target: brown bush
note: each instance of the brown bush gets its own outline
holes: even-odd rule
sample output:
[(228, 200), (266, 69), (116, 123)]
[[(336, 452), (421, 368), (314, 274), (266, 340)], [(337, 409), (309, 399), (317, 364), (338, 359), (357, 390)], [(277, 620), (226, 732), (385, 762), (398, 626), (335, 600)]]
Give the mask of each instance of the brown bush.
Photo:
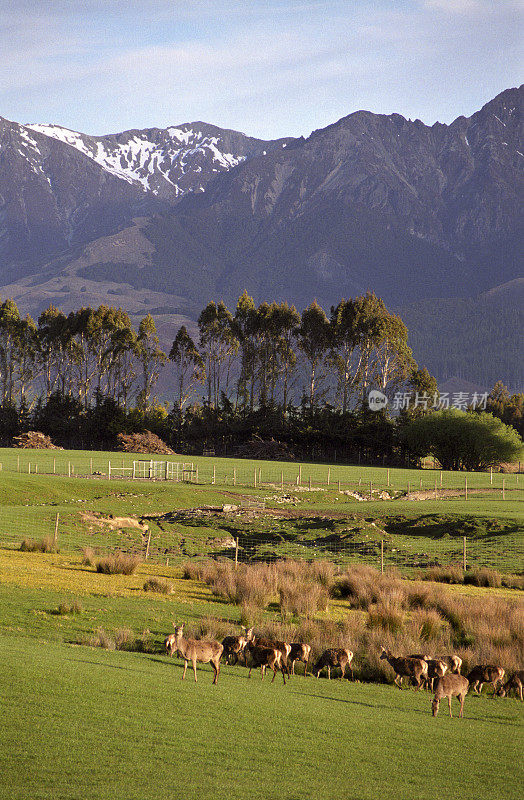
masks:
[(82, 613), (83, 609), (82, 604), (78, 601), (74, 601), (69, 604), (64, 602), (64, 603), (59, 604), (57, 613), (59, 615), (63, 615), (78, 614)]
[(164, 594), (171, 594), (173, 590), (173, 584), (166, 580), (155, 578), (150, 578), (144, 583), (143, 590), (146, 591)]
[(117, 449), (123, 452), (146, 454), (162, 454), (171, 455), (175, 452), (170, 448), (155, 434), (147, 430), (142, 433), (125, 434), (119, 433), (117, 437), (119, 443)]
[(90, 547), (85, 547), (82, 551), (82, 560), (81, 562), (83, 566), (95, 567), (96, 563), (96, 559), (97, 555), (95, 550)]
[(452, 584), (462, 584), (464, 581), (464, 570), (458, 566), (454, 566), (444, 567), (436, 566), (425, 570), (421, 576), (421, 580)]
[(141, 563), (141, 558), (137, 556), (129, 555), (118, 551), (114, 553), (98, 560), (96, 564), (96, 572), (104, 574), (120, 574), (129, 575), (133, 574)]
[(304, 584), (291, 581), (282, 581), (279, 585), (279, 606), (283, 619), (289, 614), (309, 618), (319, 611), (324, 611), (328, 609), (329, 595), (327, 589), (319, 583), (308, 582)]
[(502, 584), (502, 575), (497, 571), (492, 569), (483, 568), (466, 572), (464, 576), (464, 584), (468, 584), (483, 587), (501, 588)]
[(59, 549), (52, 537), (45, 537), (40, 540), (24, 539), (21, 544), (19, 549), (23, 552), (59, 553)]

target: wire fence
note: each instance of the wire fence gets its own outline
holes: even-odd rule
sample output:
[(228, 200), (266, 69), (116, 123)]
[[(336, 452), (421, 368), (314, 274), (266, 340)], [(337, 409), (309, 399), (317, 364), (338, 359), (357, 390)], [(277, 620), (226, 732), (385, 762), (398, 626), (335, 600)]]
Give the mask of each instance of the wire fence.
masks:
[(176, 457), (148, 458), (135, 455), (94, 452), (86, 456), (85, 451), (41, 451), (0, 449), (0, 470), (33, 476), (55, 475), (105, 480), (124, 480), (166, 482), (174, 484), (189, 483), (200, 485), (300, 492), (338, 492), (359, 501), (396, 499), (435, 500), (457, 497), (469, 499), (472, 495), (482, 493), (488, 498), (523, 500), (524, 479), (520, 473), (506, 474), (495, 472), (451, 472), (434, 469), (412, 469), (263, 461), (206, 457), (196, 457), (185, 460)]
[[(328, 560), (338, 565), (366, 564), (382, 570), (395, 567), (407, 574), (433, 567), (490, 568), (505, 572), (518, 572), (524, 568), (524, 537), (518, 529), (500, 535), (465, 537), (458, 535), (435, 538), (419, 535), (389, 534), (377, 528), (375, 523), (353, 522), (348, 531), (333, 531), (329, 525), (322, 526), (316, 518), (304, 519), (298, 532), (283, 525), (275, 518), (270, 533), (250, 529), (249, 520), (262, 511), (262, 503), (249, 503), (232, 514), (226, 510), (220, 527), (213, 526), (205, 527), (205, 520), (195, 518), (196, 531), (190, 524), (166, 525), (162, 519), (154, 516), (135, 518), (102, 517), (82, 512), (57, 513), (50, 507), (34, 508), (0, 507), (0, 548), (19, 549), (26, 539), (26, 544), (46, 542), (46, 549), (78, 557), (88, 549), (95, 555), (105, 555), (116, 550), (139, 556), (145, 561), (157, 564), (176, 565), (188, 560), (207, 558), (244, 563), (269, 562), (285, 559), (306, 560)], [(236, 519), (240, 515), (245, 528), (240, 531)]]

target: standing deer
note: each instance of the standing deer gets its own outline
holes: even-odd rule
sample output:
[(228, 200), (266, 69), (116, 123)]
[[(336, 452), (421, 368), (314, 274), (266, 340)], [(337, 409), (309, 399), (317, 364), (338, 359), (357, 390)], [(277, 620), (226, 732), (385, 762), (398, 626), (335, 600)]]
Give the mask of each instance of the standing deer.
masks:
[(481, 693), (484, 683), (491, 683), (495, 691), (498, 683), (502, 683), (506, 671), (503, 668), (491, 665), (476, 665), (467, 677), (471, 687), (477, 694)]
[(174, 647), (185, 662), (182, 680), (184, 680), (187, 668), (188, 660), (192, 662), (194, 672), (195, 682), (197, 681), (196, 666), (197, 661), (203, 663), (211, 663), (214, 671), (214, 675), (213, 684), (217, 684), (220, 667), (220, 660), (224, 649), (222, 644), (216, 641), (212, 641), (189, 639), (183, 638), (183, 632), (184, 624), (175, 627), (174, 640)]
[(428, 666), (426, 661), (420, 658), (400, 657), (394, 657), (389, 650), (382, 648), (380, 659), (386, 659), (395, 671), (395, 676), (394, 683), (400, 690), (402, 687), (402, 681), (403, 677), (409, 677), (416, 685), (416, 691), (425, 683), (428, 677)]
[(449, 656), (437, 656), (437, 659), (446, 663), (448, 667), (448, 673), (460, 674), (461, 669), (462, 665), (462, 658), (455, 655)]
[(267, 667), (273, 670), (273, 677), (271, 682), (273, 683), (275, 679), (277, 670), (280, 669), (282, 674), (284, 685), (286, 684), (285, 673), (289, 676), (289, 672), (281, 650), (274, 646), (269, 647), (257, 645), (252, 641), (245, 646), (246, 665), (249, 661), (249, 672), (248, 676), (250, 679), (252, 669), (260, 666), (263, 681)]
[(518, 693), (521, 702), (524, 701), (523, 689), (524, 687), (524, 670), (521, 670), (514, 673), (505, 684), (500, 687), (497, 692), (497, 696), (504, 697), (512, 690), (514, 690)]
[(451, 673), (438, 678), (435, 689), (435, 693), (432, 702), (432, 715), (437, 717), (440, 700), (446, 697), (448, 698), (449, 714), (452, 718), (451, 703), (452, 697), (456, 696), (460, 702), (460, 710), (459, 717), (463, 717), (463, 709), (465, 697), (469, 689), (469, 683), (468, 679), (458, 674)]
[(224, 658), (227, 663), (232, 663), (228, 660), (232, 657), (234, 658), (233, 665), (237, 663), (239, 657), (243, 656), (246, 645), (253, 638), (253, 628), (247, 629), (243, 626), (241, 626), (243, 634), (236, 636), (227, 636), (221, 641), (224, 648)]
[(287, 667), (287, 662), (291, 649), (291, 645), (283, 641), (276, 641), (263, 637), (253, 636), (251, 640), (255, 646), (265, 648), (274, 648), (280, 651), (282, 655), (282, 660)]
[(295, 676), (295, 670), (294, 666), (296, 661), (298, 660), (303, 662), (305, 666), (304, 671), (304, 676), (307, 676), (307, 668), (311, 652), (311, 646), (307, 644), (297, 643), (292, 643), (289, 655), (289, 659), (291, 660), (291, 674)]
[(328, 679), (330, 679), (331, 668), (340, 667), (341, 671), (341, 677), (345, 676), (346, 667), (348, 667), (351, 675), (351, 679), (353, 679), (353, 671), (351, 666), (351, 662), (353, 658), (353, 652), (345, 648), (332, 648), (324, 651), (314, 666), (313, 671), (318, 679), (320, 673), (323, 668), (327, 666), (328, 674)]
[(413, 654), (407, 657), (411, 659), (420, 659), (426, 662), (428, 666), (428, 675), (425, 681), (425, 688), (432, 691), (433, 689), (435, 679), (444, 675), (448, 671), (449, 665), (446, 660), (438, 658), (430, 658), (429, 656), (420, 654)]

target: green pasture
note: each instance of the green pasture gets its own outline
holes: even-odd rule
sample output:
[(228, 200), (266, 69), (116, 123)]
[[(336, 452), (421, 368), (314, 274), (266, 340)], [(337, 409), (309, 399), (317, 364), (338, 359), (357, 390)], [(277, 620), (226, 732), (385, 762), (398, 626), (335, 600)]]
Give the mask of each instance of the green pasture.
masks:
[[(493, 700), (487, 696), (466, 698), (465, 719), (458, 720), (458, 703), (450, 720), (444, 703), (436, 720), (431, 717), (429, 693), (346, 681), (296, 677), (284, 686), (280, 674), (273, 684), (254, 672), (249, 681), (246, 668), (222, 666), (218, 687), (211, 686), (212, 672), (208, 665), (198, 665), (196, 686), (190, 672), (182, 684), (182, 661), (162, 654), (162, 642), (176, 620), (195, 625), (208, 615), (235, 629), (240, 619), (240, 608), (214, 599), (208, 586), (180, 578), (178, 567), (143, 563), (134, 576), (102, 575), (83, 565), (75, 554), (40, 554), (0, 548), (0, 656), (2, 667), (0, 698), (0, 797), (4, 800), (122, 800), (180, 796), (192, 798), (321, 798), (435, 800), (444, 796), (458, 800), (520, 798), (523, 705), (514, 700)], [(100, 650), (85, 644), (101, 627), (109, 633), (127, 628), (149, 637), (151, 653)], [(175, 591), (170, 595), (151, 595), (143, 590), (144, 580), (152, 576), (170, 579)], [(515, 597), (521, 593), (459, 586), (445, 591)], [(334, 618), (350, 613), (346, 601), (333, 600), (326, 615)], [(61, 604), (80, 603), (80, 613), (60, 613)], [(266, 611), (264, 617), (276, 619), (276, 611)]]
[[(433, 488), (436, 479), (440, 491), (441, 472), (430, 470), (413, 470), (274, 462), (253, 462), (236, 459), (193, 458), (196, 472), (187, 474), (193, 481), (133, 480), (116, 477), (115, 464), (129, 465), (140, 456), (84, 451), (23, 451), (4, 448), (0, 453), (0, 545), (18, 547), (23, 538), (53, 537), (58, 514), (58, 546), (66, 553), (90, 546), (101, 552), (117, 548), (144, 553), (147, 540), (138, 522), (151, 531), (149, 557), (154, 562), (180, 561), (193, 556), (234, 557), (233, 540), (239, 539), (241, 559), (306, 558), (328, 558), (341, 563), (363, 562), (378, 565), (383, 541), (385, 566), (397, 566), (407, 572), (436, 564), (446, 565), (462, 561), (463, 537), (467, 537), (467, 563), (471, 566), (488, 566), (504, 571), (521, 571), (524, 567), (524, 526), (522, 519), (524, 476), (481, 473), (442, 473), (443, 491), (458, 489), (468, 482), (468, 500), (455, 494), (434, 500)], [(200, 513), (194, 510), (208, 506), (221, 509), (225, 504), (239, 507), (240, 513)], [(264, 516), (246, 512), (254, 502), (266, 507)], [(392, 499), (379, 499), (376, 489), (387, 489), (388, 474)], [(94, 518), (123, 518), (118, 525), (98, 523)], [(371, 491), (373, 500), (359, 500)], [(106, 466), (112, 461), (111, 481)], [(242, 475), (249, 485), (241, 485)], [(188, 515), (179, 512), (194, 509)]]
[(437, 719), (431, 718), (428, 693), (343, 681), (296, 677), (284, 687), (279, 674), (274, 684), (256, 674), (248, 681), (246, 669), (223, 667), (217, 688), (211, 685), (212, 674), (207, 665), (198, 669), (198, 684), (188, 677), (181, 683), (182, 663), (166, 656), (104, 651), (58, 643), (38, 642), (22, 636), (0, 636), (2, 671), (0, 746), (0, 796), (5, 800), (121, 800), (147, 800), (160, 797), (209, 798), (312, 799), (340, 797), (353, 800), (394, 797), (398, 800), (431, 800), (444, 796), (453, 800), (509, 800), (522, 796), (522, 709), (516, 701), (497, 702), (486, 698), (466, 698), (465, 719), (449, 719), (443, 706)]

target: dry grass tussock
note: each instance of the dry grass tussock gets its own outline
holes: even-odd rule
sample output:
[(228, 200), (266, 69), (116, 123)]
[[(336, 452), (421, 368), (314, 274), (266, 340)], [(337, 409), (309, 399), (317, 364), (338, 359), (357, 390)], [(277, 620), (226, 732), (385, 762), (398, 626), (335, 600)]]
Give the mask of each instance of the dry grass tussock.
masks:
[(98, 647), (109, 650), (119, 650), (133, 652), (154, 653), (156, 649), (152, 634), (148, 629), (144, 630), (141, 634), (137, 635), (130, 628), (120, 628), (113, 631), (107, 631), (103, 628), (99, 627), (92, 636), (83, 639), (81, 643), (93, 647)]
[(19, 549), (23, 552), (59, 553), (59, 549), (52, 537), (45, 537), (40, 540), (36, 540), (25, 538), (22, 542)]
[(104, 574), (119, 574), (130, 575), (134, 573), (142, 561), (140, 557), (131, 555), (117, 551), (96, 561), (96, 572)]
[[(441, 585), (423, 581), (402, 580), (394, 570), (382, 574), (369, 566), (354, 566), (337, 573), (332, 564), (283, 561), (272, 564), (240, 565), (236, 571), (230, 562), (210, 561), (184, 565), (184, 575), (204, 581), (211, 586), (214, 595), (240, 606), (242, 624), (256, 627), (257, 633), (271, 638), (311, 644), (313, 661), (325, 648), (348, 647), (354, 652), (355, 673), (364, 680), (391, 681), (394, 677), (390, 665), (379, 657), (383, 647), (390, 648), (394, 655), (405, 656), (414, 653), (424, 653), (431, 657), (458, 654), (463, 660), (462, 674), (466, 674), (475, 664), (490, 663), (502, 666), (507, 671), (522, 669), (524, 656), (524, 605), (519, 597), (509, 598), (487, 593), (481, 596), (462, 595)], [(318, 612), (327, 608), (330, 596), (348, 600), (351, 611), (339, 622), (316, 618)], [(492, 570), (477, 570), (470, 573), (472, 584), (499, 587), (499, 574)], [(200, 635), (226, 635), (234, 632), (209, 619)], [(280, 622), (264, 622), (264, 613), (270, 603), (280, 608)], [(463, 582), (464, 574), (452, 568), (442, 573), (446, 582)]]
[(144, 591), (157, 593), (162, 594), (171, 594), (173, 590), (173, 584), (165, 579), (154, 578), (150, 578), (144, 583), (143, 588)]
[(83, 609), (82, 604), (76, 600), (71, 603), (60, 603), (57, 610), (57, 614), (65, 616), (72, 614), (77, 615), (82, 613)]

